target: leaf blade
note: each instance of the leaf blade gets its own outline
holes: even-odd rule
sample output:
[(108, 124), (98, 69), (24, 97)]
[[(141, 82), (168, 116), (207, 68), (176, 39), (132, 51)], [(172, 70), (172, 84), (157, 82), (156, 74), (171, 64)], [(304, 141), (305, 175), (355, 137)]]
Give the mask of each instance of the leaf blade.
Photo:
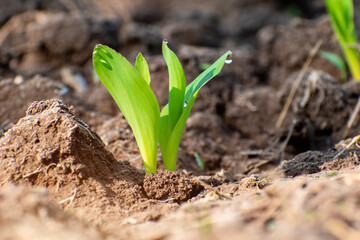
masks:
[(160, 117), (160, 128), (159, 141), (160, 149), (163, 156), (163, 149), (164, 151), (167, 147), (168, 142), (172, 132), (170, 131), (169, 130), (168, 123), (169, 125), (169, 104), (168, 104), (161, 110)]
[[(166, 169), (170, 171), (175, 171), (176, 167), (177, 155), (180, 142), (186, 123), (198, 93), (203, 86), (220, 72), (228, 57), (232, 52), (228, 51), (209, 67), (187, 86), (185, 96), (185, 103), (188, 103), (184, 108), (183, 112), (174, 128), (171, 132), (165, 132), (162, 128), (166, 123), (169, 116), (169, 107), (170, 106), (166, 105), (161, 112), (160, 121), (163, 124), (160, 124), (160, 148), (162, 155), (164, 164)], [(165, 137), (161, 134), (169, 134)]]
[(218, 74), (219, 74), (227, 59), (232, 53), (233, 52), (229, 51), (224, 54), (214, 63), (204, 71), (196, 78), (186, 87), (185, 98), (185, 102), (189, 102), (193, 95), (203, 86), (210, 80)]
[(183, 68), (180, 62), (174, 52), (167, 46), (167, 42), (163, 41), (162, 49), (164, 58), (168, 68), (169, 76), (169, 108), (168, 129), (171, 133), (182, 113), (183, 109), (186, 84), (185, 76)]
[(357, 49), (352, 46), (357, 43), (357, 39), (355, 26), (353, 18), (354, 14), (353, 0), (325, 0), (327, 10), (329, 14), (331, 24), (335, 34), (337, 38), (342, 51), (353, 77), (358, 81), (360, 80), (360, 62), (359, 55)]
[(183, 132), (188, 118), (196, 98), (197, 93), (196, 92), (185, 108), (174, 129), (171, 134), (165, 149), (161, 151), (165, 168), (166, 169), (170, 171), (175, 171), (176, 167), (177, 155), (182, 135)]
[(159, 133), (160, 112), (158, 103), (154, 94), (148, 84), (136, 69), (121, 55), (112, 49), (102, 45), (98, 45), (94, 47), (93, 58), (93, 63), (95, 70), (99, 77), (114, 99), (128, 122), (133, 132), (144, 161), (145, 170), (147, 174), (156, 172), (156, 162)]

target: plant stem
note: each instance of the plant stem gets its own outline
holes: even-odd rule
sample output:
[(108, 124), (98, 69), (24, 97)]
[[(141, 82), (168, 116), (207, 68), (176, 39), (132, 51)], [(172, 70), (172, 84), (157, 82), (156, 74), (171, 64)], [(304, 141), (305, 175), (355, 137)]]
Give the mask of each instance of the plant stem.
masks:
[(360, 80), (360, 69), (359, 60), (358, 62), (359, 56), (357, 50), (357, 49), (350, 47), (345, 46), (343, 49), (344, 49), (345, 57), (348, 63), (349, 68), (352, 75), (355, 80), (358, 81)]

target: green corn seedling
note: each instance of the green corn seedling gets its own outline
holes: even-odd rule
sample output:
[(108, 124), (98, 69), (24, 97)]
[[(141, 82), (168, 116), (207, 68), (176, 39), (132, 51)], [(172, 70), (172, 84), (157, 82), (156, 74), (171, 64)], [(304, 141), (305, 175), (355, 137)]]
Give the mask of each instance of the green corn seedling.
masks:
[(187, 120), (197, 95), (199, 91), (206, 83), (220, 72), (225, 63), (231, 63), (231, 52), (228, 51), (190, 83), (187, 87), (186, 84), (184, 71), (175, 53), (169, 49), (166, 41), (163, 41), (162, 47), (163, 55), (167, 65), (169, 73), (169, 103), (160, 111), (159, 105), (154, 93), (150, 87), (151, 80), (148, 65), (141, 53), (136, 57), (135, 68), (121, 55), (109, 47), (102, 45), (96, 45), (93, 54), (93, 65), (98, 76), (112, 96), (128, 122), (133, 132), (144, 162), (145, 172), (148, 174), (156, 173), (157, 163), (157, 150), (159, 144), (165, 168), (170, 171), (175, 171), (178, 150), (182, 134)]
[(351, 73), (355, 80), (360, 81), (360, 66), (359, 55), (357, 49), (353, 47), (356, 44), (357, 40), (355, 27), (353, 19), (353, 0), (325, 0), (327, 10), (330, 16), (332, 26), (348, 65)]

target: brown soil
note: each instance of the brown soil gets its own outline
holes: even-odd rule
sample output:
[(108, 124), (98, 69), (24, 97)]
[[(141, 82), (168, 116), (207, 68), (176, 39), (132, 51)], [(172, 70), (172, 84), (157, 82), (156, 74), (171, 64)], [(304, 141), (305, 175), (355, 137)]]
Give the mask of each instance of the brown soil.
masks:
[[(152, 4), (142, 0), (117, 2), (113, 0), (98, 1), (57, 1), (29, 0), (26, 6), (15, 1), (7, 1), (8, 8), (0, 12), (0, 239), (154, 239), (360, 239), (360, 166), (358, 142), (349, 145), (359, 133), (360, 121), (356, 118), (346, 140), (342, 140), (349, 119), (360, 95), (358, 84), (352, 80), (341, 84), (338, 70), (323, 59), (316, 57), (301, 81), (283, 124), (279, 129), (275, 125), (287, 97), (310, 51), (319, 39), (324, 41), (321, 50), (341, 53), (325, 13), (323, 1), (265, 1), (261, 0), (221, 1), (167, 1), (157, 0)], [(212, 63), (228, 49), (233, 51), (233, 63), (225, 66), (221, 74), (200, 91), (181, 141), (176, 172), (164, 171), (160, 152), (158, 156), (158, 174), (145, 175), (141, 157), (129, 125), (106, 90), (93, 74), (90, 51), (96, 43), (108, 44), (133, 61), (138, 51), (142, 51), (148, 61), (152, 77), (152, 87), (162, 107), (168, 100), (168, 75), (166, 65), (161, 56), (161, 41), (164, 37), (169, 39), (169, 45), (177, 54), (184, 67), (188, 83), (199, 74), (201, 63)], [(196, 154), (202, 158), (204, 170), (196, 162)], [(300, 18), (293, 18), (294, 5), (300, 12)], [(355, 0), (356, 18), (359, 11), (359, 2)]]

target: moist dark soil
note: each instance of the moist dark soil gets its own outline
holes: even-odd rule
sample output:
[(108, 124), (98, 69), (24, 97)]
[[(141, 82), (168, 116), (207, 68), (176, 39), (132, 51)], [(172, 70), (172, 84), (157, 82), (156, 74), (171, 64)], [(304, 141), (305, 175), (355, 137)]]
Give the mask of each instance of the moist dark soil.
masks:
[[(359, 119), (355, 118), (351, 128), (346, 127), (360, 96), (360, 89), (356, 80), (341, 81), (339, 70), (317, 55), (296, 85), (303, 66), (317, 42), (322, 41), (320, 50), (341, 53), (326, 13), (323, 1), (230, 0), (186, 1), (136, 1), (30, 0), (26, 2), (12, 0), (3, 2), (8, 6), (0, 11), (0, 240), (21, 239), (202, 239), (360, 239), (360, 174)], [(108, 92), (93, 72), (91, 57), (94, 44), (101, 43), (116, 49), (132, 62), (140, 50), (148, 61), (152, 78), (152, 87), (162, 108), (168, 101), (168, 71), (161, 54), (161, 41), (166, 38), (183, 65), (188, 83), (201, 73), (203, 65), (213, 62), (229, 49), (233, 52), (232, 64), (224, 66), (223, 71), (200, 91), (180, 143), (176, 172), (164, 170), (160, 150), (158, 156), (158, 173), (145, 175), (141, 156), (131, 129)], [(296, 92), (281, 126), (276, 124), (291, 90), (296, 86)], [(359, 2), (355, 1), (355, 23), (359, 27)], [(201, 157), (204, 167), (196, 160)]]

